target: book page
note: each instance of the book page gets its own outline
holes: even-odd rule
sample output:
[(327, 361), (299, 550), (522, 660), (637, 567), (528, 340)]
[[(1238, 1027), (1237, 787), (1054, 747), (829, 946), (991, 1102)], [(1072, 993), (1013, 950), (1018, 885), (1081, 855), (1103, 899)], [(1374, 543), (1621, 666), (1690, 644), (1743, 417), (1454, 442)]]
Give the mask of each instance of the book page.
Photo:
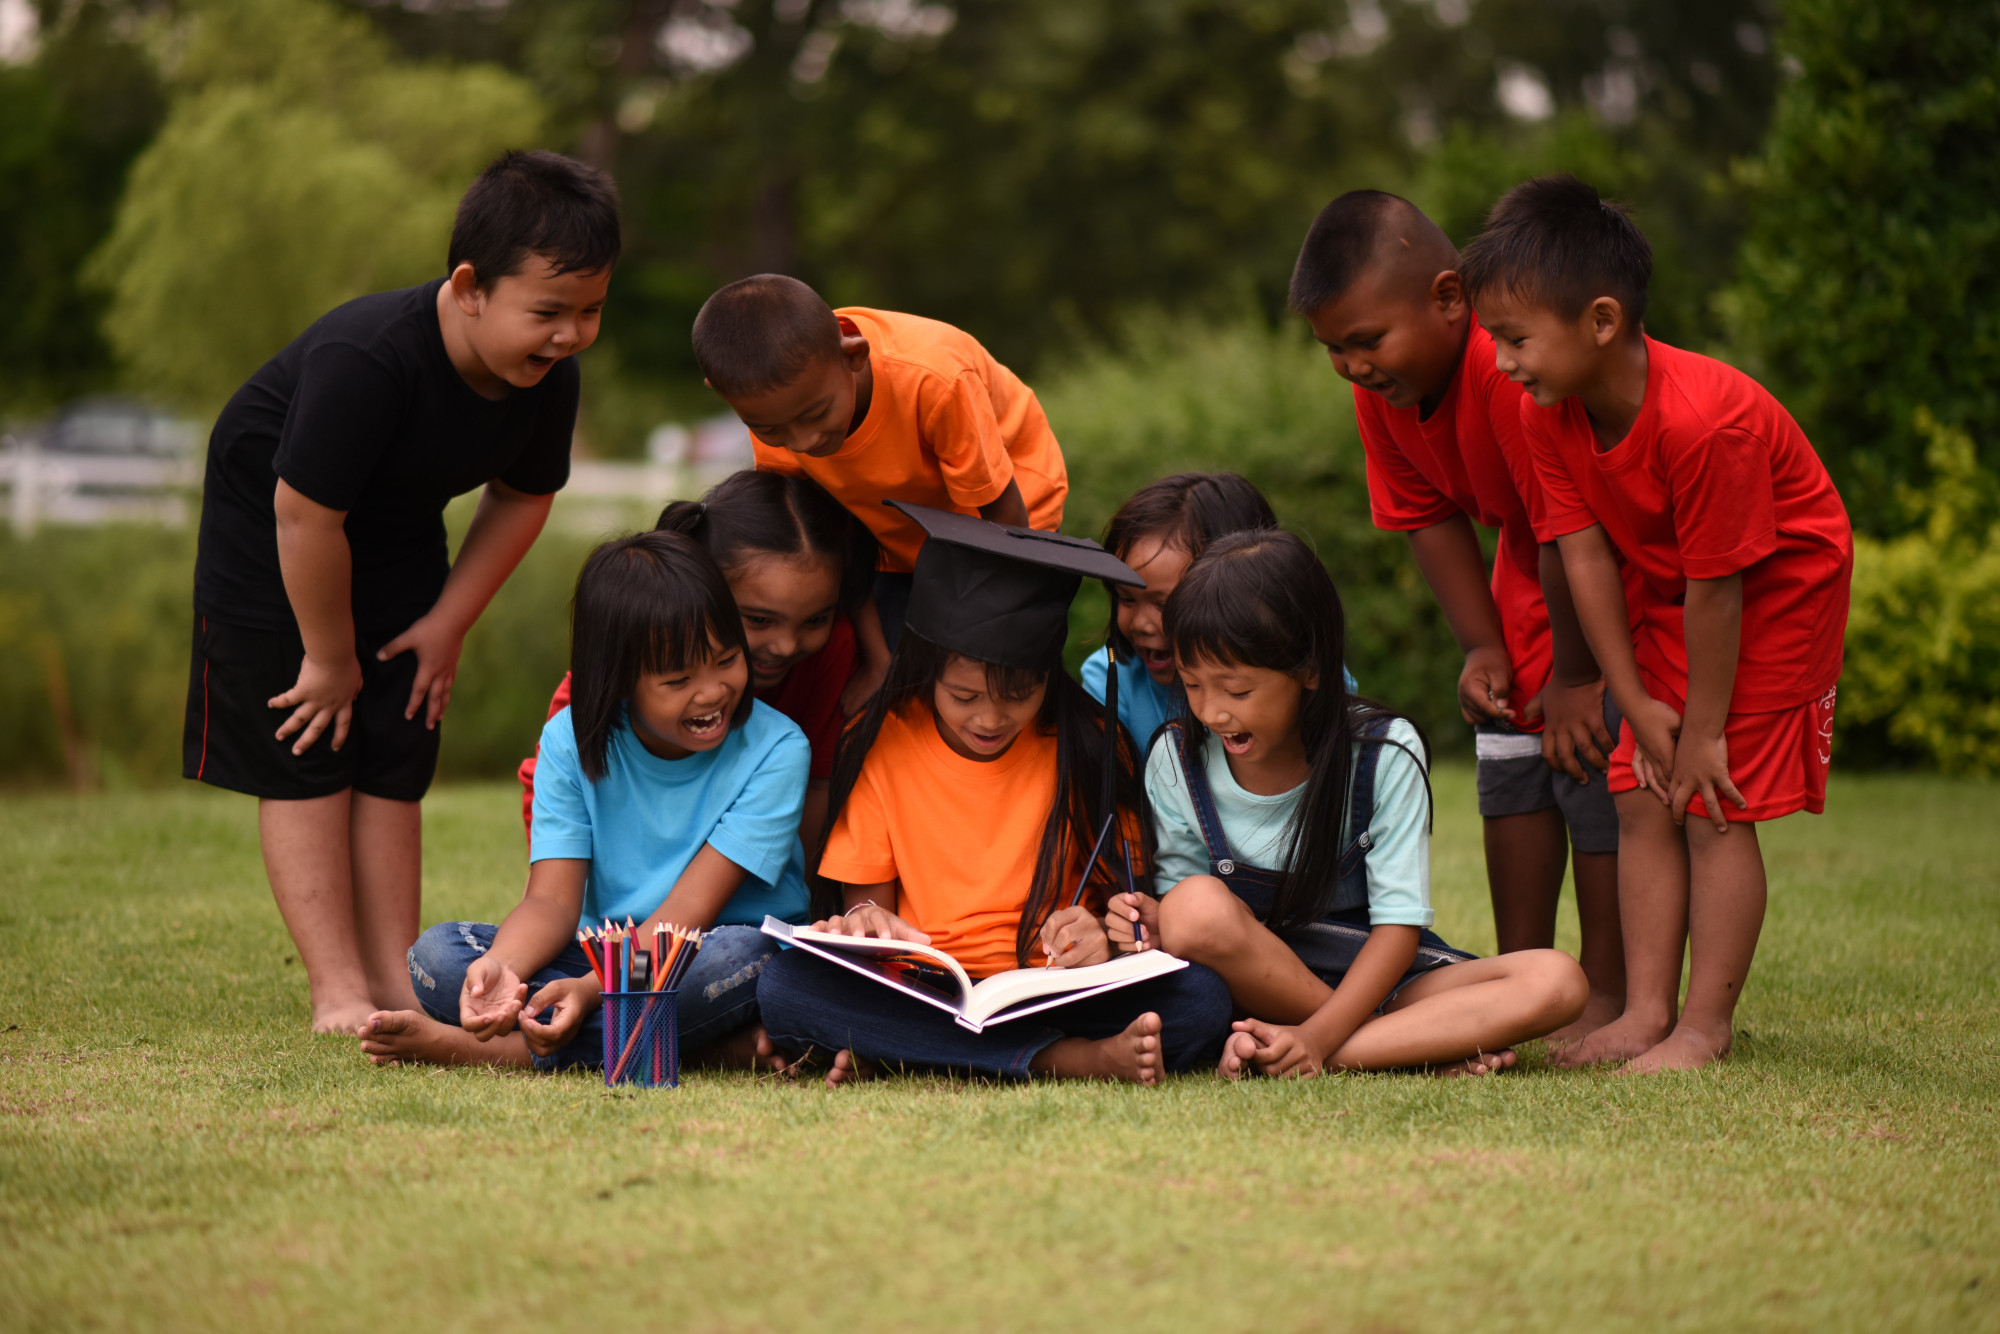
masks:
[(1074, 968), (1032, 968), (995, 974), (973, 985), (964, 1009), (965, 1019), (976, 1024), (999, 1021), (1000, 1012), (1034, 999), (1145, 981), (1185, 967), (1186, 962), (1157, 949), (1131, 954), (1099, 964)]

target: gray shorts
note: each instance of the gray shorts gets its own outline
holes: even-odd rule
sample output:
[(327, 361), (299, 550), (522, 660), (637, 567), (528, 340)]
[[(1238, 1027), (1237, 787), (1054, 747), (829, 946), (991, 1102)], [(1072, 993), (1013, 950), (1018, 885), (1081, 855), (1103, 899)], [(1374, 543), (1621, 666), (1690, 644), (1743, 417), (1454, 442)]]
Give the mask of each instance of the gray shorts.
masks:
[[(1573, 850), (1586, 853), (1615, 853), (1618, 849), (1618, 819), (1606, 776), (1598, 772), (1587, 785), (1580, 785), (1567, 774), (1549, 767), (1542, 758), (1540, 733), (1524, 733), (1504, 721), (1475, 727), (1477, 791), (1482, 818), (1495, 818), (1532, 813), (1557, 806), (1567, 826)], [(1615, 744), (1622, 719), (1607, 690), (1605, 697), (1605, 721)]]

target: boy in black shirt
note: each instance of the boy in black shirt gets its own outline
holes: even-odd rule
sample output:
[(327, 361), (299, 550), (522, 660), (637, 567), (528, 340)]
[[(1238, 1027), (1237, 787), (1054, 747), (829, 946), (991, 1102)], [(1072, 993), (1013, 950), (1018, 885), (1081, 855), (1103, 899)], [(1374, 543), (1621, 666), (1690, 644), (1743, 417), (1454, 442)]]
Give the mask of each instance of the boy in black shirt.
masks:
[[(508, 153), (488, 168), (461, 199), (448, 251), (448, 277), (415, 288), (360, 297), (326, 314), (250, 378), (219, 415), (208, 451), (195, 583), (195, 636), (184, 740), (184, 776), (260, 797), (260, 838), (271, 887), (309, 977), (315, 1030), (355, 1032), (375, 1009), (408, 1009), (415, 1002), (405, 957), (419, 927), (421, 801), (435, 769), (439, 732), (465, 634), (537, 537), (567, 473), (580, 379), (571, 357), (592, 343), (620, 242), (615, 188), (603, 173), (552, 153)], [(442, 514), (450, 498), (485, 486), (455, 563), (449, 558)]]

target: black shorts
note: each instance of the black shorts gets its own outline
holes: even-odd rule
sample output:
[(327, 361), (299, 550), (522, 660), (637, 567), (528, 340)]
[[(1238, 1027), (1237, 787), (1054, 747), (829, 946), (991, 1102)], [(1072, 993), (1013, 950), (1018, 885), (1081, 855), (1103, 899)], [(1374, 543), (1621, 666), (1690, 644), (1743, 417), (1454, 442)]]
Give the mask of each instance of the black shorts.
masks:
[[(1476, 777), (1480, 814), (1489, 819), (1528, 814), (1554, 806), (1561, 811), (1574, 851), (1586, 853), (1617, 853), (1619, 824), (1607, 776), (1600, 771), (1588, 784), (1580, 785), (1566, 773), (1549, 767), (1542, 757), (1540, 733), (1522, 733), (1503, 721), (1476, 727)], [(1622, 718), (1607, 690), (1604, 699), (1604, 717), (1611, 736), (1617, 739)]]
[(403, 717), (418, 666), (415, 653), (405, 653), (383, 664), (373, 656), (387, 639), (360, 637), (356, 645), (363, 678), (346, 741), (339, 752), (332, 750), (330, 726), (302, 756), (290, 753), (297, 733), (280, 742), (275, 735), (291, 710), (270, 708), (267, 702), (295, 685), (305, 650), (299, 635), (229, 625), (196, 615), (183, 741), (183, 777), (261, 798), (302, 801), (352, 789), (377, 798), (420, 801), (434, 778), (441, 731), (425, 728), (422, 708), (413, 720)]

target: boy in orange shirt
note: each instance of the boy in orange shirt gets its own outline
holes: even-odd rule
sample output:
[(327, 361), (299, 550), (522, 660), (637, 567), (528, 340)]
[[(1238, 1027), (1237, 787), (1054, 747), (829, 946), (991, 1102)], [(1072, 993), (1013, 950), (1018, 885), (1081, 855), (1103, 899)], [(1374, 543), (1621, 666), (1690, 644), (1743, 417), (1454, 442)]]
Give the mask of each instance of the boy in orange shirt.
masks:
[(856, 622), (866, 660), (842, 701), (851, 714), (880, 681), (901, 628), (923, 530), (883, 501), (891, 499), (978, 516), (1003, 524), (1054, 531), (1060, 528), (1068, 483), (1061, 449), (1033, 392), (970, 335), (949, 325), (913, 315), (856, 307), (833, 311), (811, 287), (788, 276), (769, 274), (738, 280), (711, 295), (692, 328), (695, 355), (706, 379), (751, 431), (757, 469), (808, 475), (871, 528), (882, 548), (872, 617), (865, 607)]
[[(1731, 366), (1651, 340), (1642, 326), (1652, 265), (1649, 244), (1624, 211), (1572, 176), (1531, 180), (1506, 194), (1463, 257), (1464, 283), (1494, 341), (1497, 367), (1528, 392), (1520, 411), (1576, 612), (1625, 720), (1608, 775), (1620, 816), (1620, 902), (1628, 977), (1625, 1014), (1557, 1058), (1570, 1065), (1621, 1060), (1627, 1073), (1695, 1068), (1725, 1056), (1765, 911), (1766, 880), (1755, 824), (1801, 810), (1823, 810), (1852, 565), (1850, 521), (1824, 467), (1798, 425), (1768, 391)], [(1614, 550), (1638, 570), (1636, 617), (1630, 619)], [(1678, 1007), (1684, 949), (1689, 962), (1685, 1006)]]

